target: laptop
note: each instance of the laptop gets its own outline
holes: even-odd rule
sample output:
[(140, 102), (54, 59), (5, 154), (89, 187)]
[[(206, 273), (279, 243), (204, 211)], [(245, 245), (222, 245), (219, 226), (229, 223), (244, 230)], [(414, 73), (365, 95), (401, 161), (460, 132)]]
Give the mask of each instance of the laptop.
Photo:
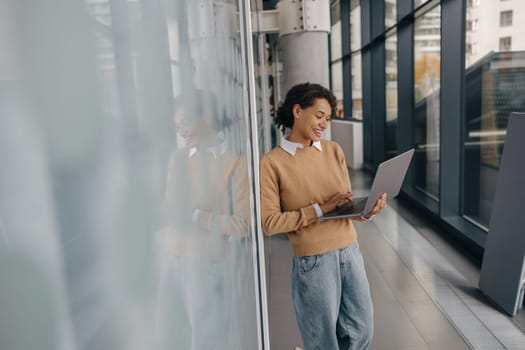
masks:
[(351, 201), (329, 212), (318, 218), (319, 221), (346, 218), (359, 217), (371, 211), (382, 192), (387, 194), (387, 199), (391, 199), (398, 195), (404, 180), (408, 168), (414, 153), (414, 148), (400, 154), (386, 161), (382, 162), (379, 166), (376, 174), (368, 197), (363, 197), (355, 198)]

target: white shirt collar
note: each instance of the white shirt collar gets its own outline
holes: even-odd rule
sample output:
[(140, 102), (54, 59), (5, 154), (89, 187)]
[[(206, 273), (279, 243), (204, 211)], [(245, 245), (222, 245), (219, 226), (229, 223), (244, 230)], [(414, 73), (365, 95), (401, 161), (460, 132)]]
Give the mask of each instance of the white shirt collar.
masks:
[[(283, 137), (281, 140), (280, 147), (287, 152), (292, 155), (295, 155), (297, 148), (304, 148), (304, 145), (299, 143), (292, 142)], [(312, 145), (317, 149), (320, 151), (322, 151), (321, 141), (314, 141)]]
[[(226, 152), (226, 144), (227, 143), (223, 142), (213, 147), (208, 147), (206, 150), (213, 155), (213, 156), (216, 160), (220, 155), (224, 155)], [(191, 158), (196, 155), (199, 151), (198, 147), (193, 147), (189, 149), (188, 158)]]

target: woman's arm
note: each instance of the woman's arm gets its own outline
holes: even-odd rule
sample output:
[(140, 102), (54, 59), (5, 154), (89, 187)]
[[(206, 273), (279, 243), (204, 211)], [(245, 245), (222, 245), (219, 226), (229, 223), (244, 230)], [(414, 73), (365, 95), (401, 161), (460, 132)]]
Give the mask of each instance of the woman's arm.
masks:
[(311, 224), (317, 221), (317, 213), (313, 204), (295, 211), (282, 211), (279, 187), (279, 178), (276, 172), (272, 167), (268, 160), (262, 159), (260, 166), (260, 183), (261, 205), (262, 227), (266, 235), (270, 235), (294, 231)]

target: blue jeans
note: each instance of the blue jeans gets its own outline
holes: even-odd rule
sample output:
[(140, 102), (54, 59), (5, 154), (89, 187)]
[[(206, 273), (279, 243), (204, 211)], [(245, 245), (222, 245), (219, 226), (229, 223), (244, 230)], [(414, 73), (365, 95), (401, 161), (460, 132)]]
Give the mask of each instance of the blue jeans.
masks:
[(357, 242), (349, 246), (339, 250), (318, 255), (308, 256), (293, 256), (292, 283), (292, 295), (299, 328), (304, 342), (305, 350), (358, 350), (367, 349), (371, 342), (373, 334), (373, 309), (368, 282), (361, 253)]

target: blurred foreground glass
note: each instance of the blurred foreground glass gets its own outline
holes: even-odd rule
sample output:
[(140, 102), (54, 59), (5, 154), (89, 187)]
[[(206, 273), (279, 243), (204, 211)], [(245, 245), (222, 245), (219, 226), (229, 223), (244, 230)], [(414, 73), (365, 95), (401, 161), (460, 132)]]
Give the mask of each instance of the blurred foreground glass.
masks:
[(14, 1), (0, 2), (0, 246), (0, 349), (257, 349), (257, 318), (251, 200), (252, 192), (248, 155), (249, 133), (244, 66), (247, 58), (243, 56), (238, 2), (210, 1), (156, 0)]

